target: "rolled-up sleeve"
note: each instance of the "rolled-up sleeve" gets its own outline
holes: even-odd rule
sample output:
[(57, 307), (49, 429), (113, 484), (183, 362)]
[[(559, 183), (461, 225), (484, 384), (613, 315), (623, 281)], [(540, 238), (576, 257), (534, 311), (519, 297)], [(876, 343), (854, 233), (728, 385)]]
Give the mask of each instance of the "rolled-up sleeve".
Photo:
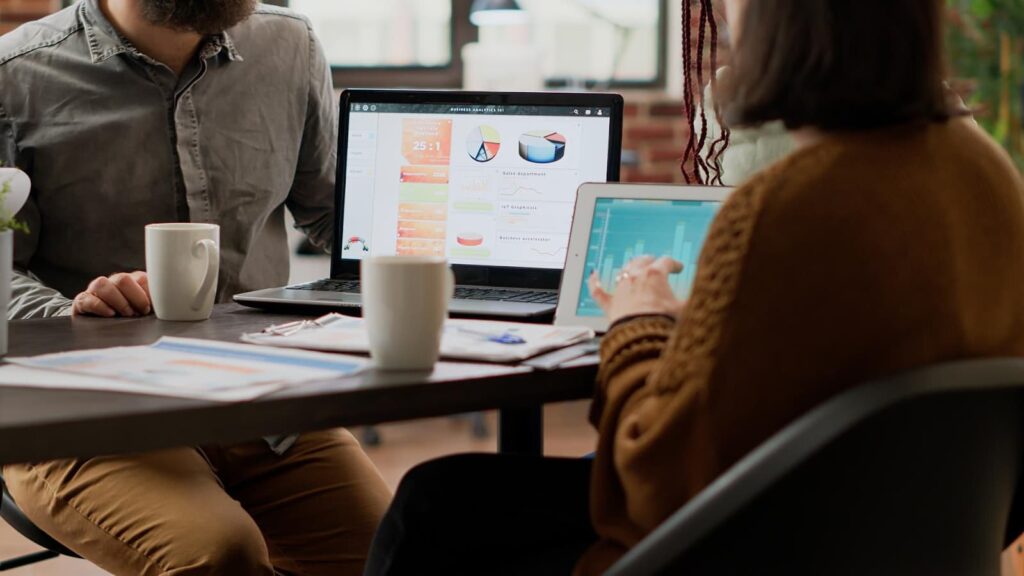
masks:
[[(36, 250), (40, 220), (34, 199), (31, 195), (29, 200), (16, 217), (28, 225), (29, 233), (15, 232), (14, 261), (14, 272), (12, 280), (12, 293), (6, 314), (9, 319), (21, 319), (71, 315), (71, 301), (56, 290), (47, 286), (29, 272), (29, 264)], [(0, 165), (27, 168), (20, 161), (13, 120), (8, 115), (5, 108), (0, 103)]]

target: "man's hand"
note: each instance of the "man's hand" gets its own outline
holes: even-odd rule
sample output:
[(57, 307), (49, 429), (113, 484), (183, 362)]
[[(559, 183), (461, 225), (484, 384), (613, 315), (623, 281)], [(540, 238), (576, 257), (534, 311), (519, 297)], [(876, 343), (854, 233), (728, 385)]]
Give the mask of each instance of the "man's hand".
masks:
[(634, 315), (659, 314), (674, 316), (682, 309), (684, 302), (678, 299), (673, 292), (668, 280), (669, 275), (681, 273), (683, 264), (668, 257), (656, 259), (647, 255), (629, 262), (615, 281), (614, 294), (608, 292), (601, 284), (596, 272), (589, 277), (588, 285), (591, 295), (604, 311), (611, 322)]
[(130, 273), (121, 273), (106, 277), (100, 277), (91, 282), (86, 290), (75, 297), (72, 308), (72, 316), (90, 315), (110, 318), (118, 316), (129, 317), (145, 316), (151, 313), (152, 307), (147, 274), (141, 271)]

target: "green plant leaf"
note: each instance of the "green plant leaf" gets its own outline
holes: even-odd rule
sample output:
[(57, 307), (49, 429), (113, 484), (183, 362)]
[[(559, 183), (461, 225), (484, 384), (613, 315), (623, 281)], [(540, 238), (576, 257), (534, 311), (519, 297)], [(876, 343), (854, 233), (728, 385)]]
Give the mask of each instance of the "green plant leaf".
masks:
[(970, 0), (970, 10), (974, 16), (980, 19), (987, 19), (991, 17), (994, 11), (993, 1), (989, 0)]
[[(6, 209), (0, 208), (0, 233), (8, 230), (19, 231), (27, 234), (30, 232), (28, 224), (15, 218), (15, 215), (7, 213)], [(11, 189), (10, 178), (0, 186), (0, 206), (2, 206), (4, 201), (10, 192)]]

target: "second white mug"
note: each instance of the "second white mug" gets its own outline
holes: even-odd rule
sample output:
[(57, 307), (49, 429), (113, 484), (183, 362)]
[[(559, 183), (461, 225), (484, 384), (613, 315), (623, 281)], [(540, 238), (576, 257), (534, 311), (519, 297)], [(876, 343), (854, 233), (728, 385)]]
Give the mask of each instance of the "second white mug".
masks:
[(429, 370), (438, 361), (444, 322), (448, 314), (448, 306), (454, 291), (454, 276), (444, 258), (395, 256), (367, 258), (361, 262), (361, 280), (363, 315), (368, 335), (371, 355), (377, 368), (385, 370)]
[(213, 224), (191, 223), (173, 223), (169, 224), (151, 224), (146, 227), (146, 263), (150, 293), (157, 319), (173, 321), (198, 321), (210, 318), (216, 295), (220, 258), (219, 243), (219, 226)]

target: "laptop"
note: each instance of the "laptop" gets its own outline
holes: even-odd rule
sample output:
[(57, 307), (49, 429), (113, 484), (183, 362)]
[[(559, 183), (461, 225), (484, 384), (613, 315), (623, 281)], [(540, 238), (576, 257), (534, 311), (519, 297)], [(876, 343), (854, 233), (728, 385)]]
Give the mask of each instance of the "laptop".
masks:
[(555, 321), (555, 325), (588, 327), (599, 333), (608, 331), (609, 322), (603, 311), (590, 294), (588, 280), (591, 273), (596, 271), (605, 290), (613, 291), (616, 278), (627, 262), (640, 255), (669, 256), (683, 263), (683, 272), (669, 278), (675, 295), (681, 299), (688, 298), (697, 274), (698, 259), (712, 223), (731, 190), (730, 188), (668, 185), (624, 184), (584, 184), (579, 191), (575, 220), (572, 227), (568, 256)]
[(425, 255), (446, 257), (453, 266), (457, 286), (450, 310), (457, 316), (531, 317), (554, 313), (568, 246), (577, 190), (582, 183), (616, 181), (619, 175), (623, 100), (619, 95), (562, 93), (496, 93), (436, 91), (348, 90), (341, 95), (336, 198), (336, 226), (330, 279), (236, 295), (235, 301), (249, 306), (351, 309), (360, 307), (359, 263), (372, 255)]

